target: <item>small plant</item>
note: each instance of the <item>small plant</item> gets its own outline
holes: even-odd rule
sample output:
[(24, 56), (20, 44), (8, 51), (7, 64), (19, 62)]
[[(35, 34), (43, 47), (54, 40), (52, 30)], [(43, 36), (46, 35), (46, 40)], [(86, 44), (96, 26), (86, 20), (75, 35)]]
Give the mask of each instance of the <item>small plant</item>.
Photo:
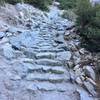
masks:
[(76, 0), (58, 0), (56, 1), (60, 2), (60, 6), (58, 6), (62, 9), (66, 9), (64, 10), (71, 9), (72, 9), (76, 7)]
[[(78, 17), (77, 16), (76, 24), (78, 29), (80, 33), (80, 36), (82, 36), (82, 38), (84, 42), (83, 41), (83, 45), (89, 49), (91, 51), (100, 51), (100, 5), (98, 5), (92, 6), (92, 5), (89, 0), (81, 0), (76, 4), (78, 4), (77, 7), (76, 13)], [(84, 44), (85, 42), (85, 46)]]
[(52, 0), (25, 0), (25, 2), (33, 5), (36, 7), (37, 7), (43, 10), (48, 10), (48, 5), (52, 3)]
[(4, 3), (5, 2), (12, 4), (15, 4), (21, 2), (28, 3), (35, 6), (36, 7), (37, 7), (43, 10), (48, 10), (48, 4), (49, 6), (52, 2), (52, 0), (0, 0), (0, 4)]
[(75, 13), (73, 12), (75, 11), (73, 11), (69, 9), (69, 10), (64, 11), (63, 15), (62, 16), (62, 17), (74, 22), (75, 22), (77, 17)]

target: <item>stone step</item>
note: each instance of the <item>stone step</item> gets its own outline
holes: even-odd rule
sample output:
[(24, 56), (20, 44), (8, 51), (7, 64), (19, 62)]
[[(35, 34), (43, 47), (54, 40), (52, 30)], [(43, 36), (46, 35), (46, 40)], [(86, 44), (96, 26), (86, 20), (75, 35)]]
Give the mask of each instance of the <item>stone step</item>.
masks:
[(52, 48), (52, 44), (51, 46), (39, 46), (39, 49), (51, 49)]
[(61, 75), (56, 74), (44, 73), (45, 74), (35, 73), (31, 73), (26, 76), (26, 80), (31, 81), (47, 81), (52, 83), (56, 83), (67, 82), (70, 80), (70, 76), (66, 75), (63, 75), (59, 74)]
[[(48, 82), (35, 82), (28, 84), (27, 87), (28, 85), (27, 90), (34, 91), (38, 91), (36, 90), (43, 91), (55, 91), (64, 92), (69, 90), (70, 91), (73, 87), (71, 83), (66, 83), (68, 84), (64, 83), (60, 84), (60, 83), (55, 84)], [(69, 87), (69, 88), (68, 89), (68, 87)], [(70, 87), (71, 87), (71, 88), (70, 89)], [(73, 88), (73, 90), (74, 90), (74, 89)]]
[(40, 60), (36, 60), (35, 63), (39, 65), (43, 65), (52, 66), (62, 66), (63, 64), (59, 61), (48, 59), (38, 59)]
[(41, 46), (39, 47), (44, 46), (51, 46), (51, 44), (38, 44), (38, 46)]
[(34, 72), (34, 71), (39, 72), (43, 71), (42, 72), (50, 73), (61, 74), (65, 74), (63, 73), (68, 72), (62, 67), (64, 66), (58, 67), (46, 66), (38, 65), (34, 66), (33, 64), (33, 66), (30, 64), (27, 65), (29, 66), (25, 65), (28, 67), (29, 72)]
[(63, 52), (65, 50), (61, 49), (36, 49), (33, 51), (38, 52), (57, 52), (55, 53), (59, 52)]
[(55, 53), (47, 52), (43, 52), (45, 53), (40, 53), (36, 54), (36, 58), (39, 59), (48, 58), (49, 59), (53, 59), (57, 56), (56, 55)]

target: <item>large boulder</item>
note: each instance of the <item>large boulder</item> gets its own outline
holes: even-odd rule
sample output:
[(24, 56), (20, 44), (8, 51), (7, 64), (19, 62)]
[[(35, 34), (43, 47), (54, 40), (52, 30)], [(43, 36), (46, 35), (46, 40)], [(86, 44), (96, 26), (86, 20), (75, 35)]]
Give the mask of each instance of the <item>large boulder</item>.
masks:
[(15, 57), (14, 52), (10, 44), (8, 43), (4, 45), (3, 48), (3, 54), (7, 59), (11, 59)]
[(26, 31), (22, 33), (17, 36), (12, 37), (10, 38), (10, 42), (12, 45), (13, 46), (19, 49), (21, 48), (21, 46), (29, 48), (34, 47), (34, 45), (36, 42), (36, 35), (38, 35), (34, 32)]

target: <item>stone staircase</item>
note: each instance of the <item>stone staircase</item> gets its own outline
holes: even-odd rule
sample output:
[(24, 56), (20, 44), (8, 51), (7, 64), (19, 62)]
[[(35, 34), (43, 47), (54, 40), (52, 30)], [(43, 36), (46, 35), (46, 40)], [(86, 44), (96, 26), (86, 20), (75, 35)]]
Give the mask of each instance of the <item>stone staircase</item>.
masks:
[[(43, 40), (39, 45), (40, 46), (39, 50), (41, 51), (37, 51), (35, 55), (34, 65), (28, 67), (28, 74), (26, 78), (27, 81), (31, 81), (34, 82), (33, 86), (36, 86), (37, 90), (39, 89), (40, 90), (44, 90), (44, 91), (48, 90), (59, 91), (57, 90), (62, 91), (66, 91), (66, 89), (61, 87), (66, 85), (63, 84), (66, 84), (70, 79), (70, 75), (67, 69), (64, 65), (63, 62), (60, 61), (56, 59), (57, 57), (57, 53), (55, 53), (60, 51), (60, 49), (57, 49), (52, 46), (52, 44), (48, 43), (48, 41), (50, 42), (49, 40), (45, 40), (44, 38), (44, 42)], [(46, 37), (46, 35), (42, 37), (46, 38), (45, 37), (48, 39), (49, 39), (48, 36), (48, 34)], [(47, 48), (49, 47), (53, 47), (51, 49)], [(38, 82), (39, 84), (36, 83)], [(56, 86), (58, 85), (59, 87)], [(34, 85), (35, 84), (37, 85)]]

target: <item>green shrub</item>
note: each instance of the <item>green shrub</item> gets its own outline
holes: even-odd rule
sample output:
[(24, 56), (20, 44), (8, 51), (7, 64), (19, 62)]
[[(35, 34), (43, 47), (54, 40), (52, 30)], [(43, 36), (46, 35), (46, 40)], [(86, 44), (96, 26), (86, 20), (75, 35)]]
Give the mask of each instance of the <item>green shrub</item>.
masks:
[(58, 0), (56, 1), (60, 2), (60, 6), (58, 6), (62, 9), (66, 9), (66, 10), (70, 8), (71, 9), (76, 7), (76, 0)]
[(37, 7), (43, 10), (48, 10), (48, 5), (52, 3), (52, 0), (25, 0), (25, 2), (33, 5), (36, 7)]
[[(77, 7), (76, 13), (78, 16), (76, 22), (77, 27), (80, 33), (80, 36), (82, 36), (84, 42), (83, 44), (83, 46), (85, 42), (85, 45), (89, 50), (94, 51), (99, 51), (100, 49), (100, 5), (98, 5), (92, 6), (89, 0), (81, 0), (76, 4), (78, 4)], [(92, 47), (91, 45), (92, 43)]]
[(52, 2), (52, 0), (0, 0), (0, 4), (3, 4), (5, 2), (12, 4), (15, 4), (21, 2), (30, 3), (28, 4), (34, 5), (34, 6), (39, 8), (43, 10), (48, 10), (48, 4), (49, 6)]
[(67, 19), (71, 21), (74, 21), (75, 22), (77, 17), (73, 10), (69, 10), (71, 9), (64, 11), (63, 15), (62, 16), (62, 17)]

